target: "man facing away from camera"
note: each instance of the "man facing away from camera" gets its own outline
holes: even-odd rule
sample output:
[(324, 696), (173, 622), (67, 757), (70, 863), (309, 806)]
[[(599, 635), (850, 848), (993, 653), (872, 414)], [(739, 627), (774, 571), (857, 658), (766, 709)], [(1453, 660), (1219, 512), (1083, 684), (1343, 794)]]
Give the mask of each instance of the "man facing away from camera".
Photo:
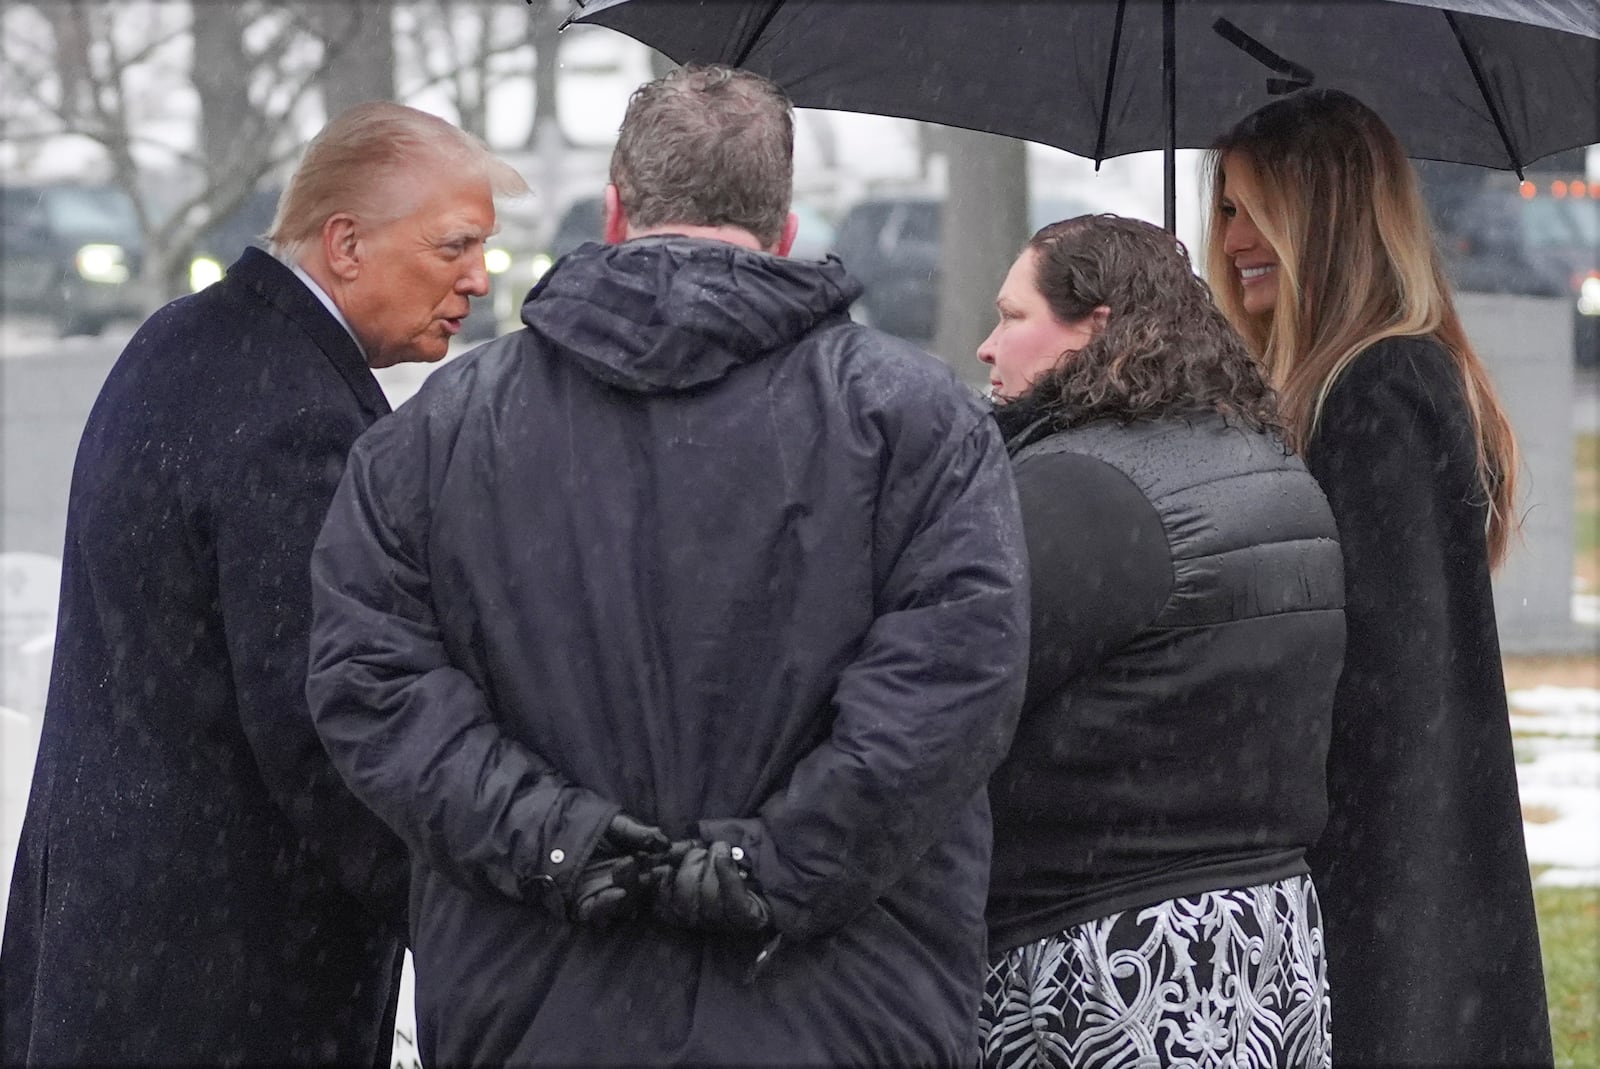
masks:
[(474, 139), (435, 116), (379, 101), (337, 115), (312, 142), (284, 192), (270, 238), (275, 254), (249, 248), (219, 283), (158, 310), (130, 340), (99, 393), (78, 448), (69, 501), (60, 611), (42, 738), (0, 946), (0, 1065), (389, 1065), (403, 947), (408, 867), (402, 843), (344, 787), (317, 738), (304, 694), (311, 609), (309, 557), (352, 443), (390, 408), (370, 368), (443, 358), (474, 297), (488, 292), (482, 243), (495, 227), (494, 193), (525, 193), (525, 182)]
[(990, 837), (985, 781), (1004, 753), (1019, 710), (1027, 653), (1024, 547), (1004, 450), (983, 406), (939, 361), (847, 318), (860, 289), (839, 263), (790, 260), (793, 111), (778, 87), (754, 75), (715, 67), (682, 69), (634, 93), (613, 159), (604, 245), (586, 245), (559, 262), (526, 299), (523, 331), (484, 346), (431, 377), (414, 401), (358, 442), (314, 554), (311, 702), (322, 739), (349, 784), (413, 848), (412, 923), (422, 1055), (428, 1064), (958, 1065), (974, 1059)]

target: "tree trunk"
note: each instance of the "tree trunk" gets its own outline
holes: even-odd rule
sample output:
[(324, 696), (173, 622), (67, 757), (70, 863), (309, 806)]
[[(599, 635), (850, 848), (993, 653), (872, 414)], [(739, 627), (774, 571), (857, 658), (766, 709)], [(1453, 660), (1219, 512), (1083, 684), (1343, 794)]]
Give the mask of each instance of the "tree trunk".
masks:
[(192, 78), (200, 103), (201, 146), (207, 183), (218, 186), (239, 170), (240, 156), (258, 154), (261, 148), (254, 110), (248, 94), (248, 79), (240, 75), (251, 67), (243, 45), (244, 24), (240, 8), (232, 4), (193, 3), (193, 55)]
[(932, 168), (932, 159), (942, 151), (944, 128), (932, 122), (915, 122), (914, 131), (918, 165), (918, 176), (925, 181), (929, 178)]
[(83, 2), (53, 4), (47, 3), (38, 6), (50, 24), (55, 45), (55, 63), (62, 89), (61, 114), (70, 120), (88, 115), (91, 106), (87, 95), (92, 92), (87, 15)]
[(938, 327), (934, 349), (968, 381), (981, 385), (988, 380), (974, 352), (995, 325), (994, 297), (1029, 234), (1027, 214), (1028, 199), (1025, 142), (1014, 139), (950, 128), (939, 132), (946, 151), (948, 185), (942, 213), (941, 260)]
[(533, 84), (534, 88), (534, 109), (525, 147), (531, 150), (548, 143), (551, 136), (561, 137), (558, 116), (560, 26), (565, 5), (558, 5), (547, 0), (535, 0), (528, 24), (528, 41), (534, 52)]
[(326, 114), (330, 119), (353, 105), (370, 100), (393, 100), (396, 95), (394, 72), (395, 57), (391, 0), (330, 0), (312, 7), (317, 14), (325, 47), (338, 54), (325, 67), (320, 78)]

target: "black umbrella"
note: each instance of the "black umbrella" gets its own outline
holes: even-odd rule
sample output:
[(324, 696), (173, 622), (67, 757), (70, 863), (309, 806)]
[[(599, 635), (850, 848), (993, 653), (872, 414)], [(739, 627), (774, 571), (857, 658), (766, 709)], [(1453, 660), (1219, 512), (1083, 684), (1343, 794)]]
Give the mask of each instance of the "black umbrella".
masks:
[(776, 80), (799, 106), (894, 115), (1027, 139), (1096, 159), (1161, 148), (1166, 149), (1167, 227), (1174, 226), (1174, 149), (1207, 146), (1233, 123), (1280, 93), (1311, 85), (1346, 90), (1373, 106), (1395, 130), (1412, 157), (1513, 169), (1551, 153), (1600, 141), (1600, 0), (1058, 0), (588, 0), (572, 20), (612, 27), (680, 62), (721, 62), (746, 68)]

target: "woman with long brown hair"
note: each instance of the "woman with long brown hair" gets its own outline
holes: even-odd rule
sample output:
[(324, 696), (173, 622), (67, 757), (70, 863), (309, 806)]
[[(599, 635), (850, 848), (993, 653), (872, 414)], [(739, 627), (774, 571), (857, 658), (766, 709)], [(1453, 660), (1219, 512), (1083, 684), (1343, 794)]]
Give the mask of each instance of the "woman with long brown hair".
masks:
[(1318, 905), (1303, 856), (1325, 821), (1324, 757), (1343, 643), (1341, 562), (1329, 508), (1303, 464), (1283, 447), (1273, 391), (1172, 236), (1146, 222), (1087, 215), (1047, 226), (1029, 241), (998, 293), (999, 324), (977, 353), (990, 368), (998, 421), (1013, 459), (1032, 574), (1032, 632), (1027, 696), (1013, 746), (990, 784), (995, 836), (988, 914), (991, 965), (980, 1018), (985, 1067), (1240, 1065), (1301, 1069), (1327, 1066), (1330, 1048)]
[(1490, 581), (1513, 539), (1517, 448), (1487, 372), (1464, 332), (1439, 260), (1414, 172), (1397, 138), (1369, 108), (1342, 91), (1307, 90), (1273, 102), (1241, 121), (1213, 149), (1207, 268), (1218, 301), (1262, 362), (1281, 395), (1288, 432), (1326, 493), (1339, 526), (1347, 586), (1348, 649), (1337, 694), (1328, 767), (1330, 821), (1309, 860), (1324, 906), (1337, 1065), (1550, 1065), (1551, 1047)]

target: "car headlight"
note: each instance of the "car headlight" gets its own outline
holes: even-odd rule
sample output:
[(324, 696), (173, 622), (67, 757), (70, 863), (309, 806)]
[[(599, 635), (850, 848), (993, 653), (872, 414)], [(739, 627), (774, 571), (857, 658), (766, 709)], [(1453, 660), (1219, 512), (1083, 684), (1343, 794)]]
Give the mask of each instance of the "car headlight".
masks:
[(510, 253), (504, 249), (496, 247), (492, 247), (485, 250), (484, 256), (485, 268), (489, 274), (496, 275), (505, 273), (510, 267), (512, 263), (512, 258)]
[(87, 281), (109, 284), (120, 284), (128, 281), (129, 273), (123, 247), (113, 244), (88, 244), (79, 248), (75, 256), (75, 264), (78, 274)]
[(1577, 307), (1580, 314), (1587, 316), (1600, 316), (1600, 275), (1591, 274), (1582, 281), (1580, 286)]
[(221, 280), (224, 275), (224, 269), (220, 262), (210, 256), (196, 256), (191, 263), (189, 271), (189, 283), (192, 292), (198, 292)]

